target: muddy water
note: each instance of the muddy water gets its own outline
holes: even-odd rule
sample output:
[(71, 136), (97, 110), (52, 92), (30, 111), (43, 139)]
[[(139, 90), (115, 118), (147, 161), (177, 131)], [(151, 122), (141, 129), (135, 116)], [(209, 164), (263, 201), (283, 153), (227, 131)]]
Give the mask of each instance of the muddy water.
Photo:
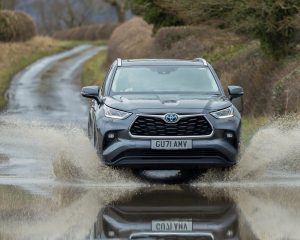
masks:
[(44, 59), (34, 64), (16, 76), (9, 91), (10, 103), (7, 112), (0, 115), (0, 239), (128, 239), (130, 235), (134, 239), (167, 239), (157, 235), (160, 231), (168, 229), (175, 239), (216, 239), (300, 239), (299, 223), (300, 219), (300, 130), (299, 118), (280, 119), (258, 131), (241, 157), (239, 165), (230, 171), (213, 170), (200, 175), (193, 181), (188, 184), (165, 185), (163, 180), (173, 176), (173, 183), (177, 182), (173, 172), (150, 172), (143, 175), (155, 176), (155, 181), (147, 181), (129, 171), (112, 169), (102, 165), (86, 135), (85, 129), (88, 104), (79, 97), (79, 84), (80, 69), (83, 62), (102, 49), (90, 46), (84, 46)]

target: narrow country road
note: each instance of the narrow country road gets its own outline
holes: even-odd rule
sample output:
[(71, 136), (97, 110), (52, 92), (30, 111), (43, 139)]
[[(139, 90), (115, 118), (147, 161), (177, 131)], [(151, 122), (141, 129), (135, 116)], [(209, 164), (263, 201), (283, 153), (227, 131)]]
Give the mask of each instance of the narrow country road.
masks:
[(82, 126), (87, 122), (86, 118), (88, 109), (86, 104), (80, 95), (80, 70), (83, 63), (87, 60), (95, 55), (100, 51), (103, 51), (107, 47), (99, 47), (84, 45), (60, 54), (45, 58), (30, 66), (15, 77), (8, 92), (9, 103), (7, 113), (22, 117), (22, 119), (33, 120), (41, 120), (54, 123), (62, 122), (79, 124)]

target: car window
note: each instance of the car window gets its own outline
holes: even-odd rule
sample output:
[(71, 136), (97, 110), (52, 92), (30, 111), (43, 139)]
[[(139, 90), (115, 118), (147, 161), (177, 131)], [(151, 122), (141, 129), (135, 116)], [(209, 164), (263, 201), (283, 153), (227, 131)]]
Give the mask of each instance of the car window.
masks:
[(111, 90), (114, 93), (128, 92), (129, 93), (143, 93), (147, 92), (151, 93), (158, 92), (187, 92), (218, 93), (219, 89), (217, 84), (209, 68), (205, 67), (185, 66), (135, 66), (133, 67), (119, 67), (116, 72), (113, 82)]
[(108, 79), (110, 79), (112, 75), (113, 71), (114, 64), (112, 64), (107, 72), (102, 85), (101, 90), (101, 95), (104, 96), (105, 94), (106, 83), (108, 82)]

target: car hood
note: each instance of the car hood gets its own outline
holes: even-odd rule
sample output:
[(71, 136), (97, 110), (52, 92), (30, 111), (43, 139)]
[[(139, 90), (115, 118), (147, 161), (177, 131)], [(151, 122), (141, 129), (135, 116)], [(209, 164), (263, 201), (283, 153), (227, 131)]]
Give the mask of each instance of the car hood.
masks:
[(130, 95), (116, 95), (112, 97), (105, 97), (105, 103), (107, 106), (121, 110), (128, 111), (153, 109), (158, 110), (168, 109), (168, 111), (177, 110), (191, 109), (204, 110), (216, 110), (225, 108), (230, 106), (231, 103), (226, 97), (218, 95), (206, 96), (192, 95), (187, 95)]

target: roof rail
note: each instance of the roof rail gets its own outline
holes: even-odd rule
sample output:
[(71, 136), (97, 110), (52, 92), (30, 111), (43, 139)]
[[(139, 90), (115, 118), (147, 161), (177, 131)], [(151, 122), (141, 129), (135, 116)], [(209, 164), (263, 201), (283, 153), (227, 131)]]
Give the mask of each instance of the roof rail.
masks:
[(195, 61), (202, 61), (205, 66), (209, 65), (208, 64), (206, 60), (202, 58), (196, 58), (192, 60)]
[(117, 67), (122, 66), (122, 62), (121, 58), (117, 58), (117, 66), (119, 66)]

